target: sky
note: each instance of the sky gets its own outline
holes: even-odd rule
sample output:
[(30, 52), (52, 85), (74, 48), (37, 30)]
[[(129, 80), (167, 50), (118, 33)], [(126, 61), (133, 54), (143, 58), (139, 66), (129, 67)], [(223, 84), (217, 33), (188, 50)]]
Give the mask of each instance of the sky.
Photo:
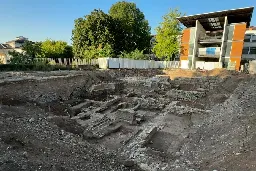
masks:
[[(116, 3), (119, 0), (0, 0), (0, 44), (13, 39), (18, 36), (23, 36), (28, 38), (33, 41), (42, 41), (46, 39), (61, 40), (65, 41), (71, 44), (72, 29), (74, 28), (74, 20), (80, 17), (82, 17), (88, 14), (95, 9), (101, 9), (107, 13), (112, 4)], [(155, 29), (162, 20), (162, 16), (167, 13), (170, 8), (178, 8), (183, 13), (187, 15), (199, 14), (204, 13), (239, 8), (254, 6), (256, 7), (256, 0), (195, 0), (131, 0), (128, 2), (132, 2), (136, 3), (138, 8), (143, 12), (151, 27), (152, 34), (155, 34)], [(250, 24), (256, 26), (256, 9)]]

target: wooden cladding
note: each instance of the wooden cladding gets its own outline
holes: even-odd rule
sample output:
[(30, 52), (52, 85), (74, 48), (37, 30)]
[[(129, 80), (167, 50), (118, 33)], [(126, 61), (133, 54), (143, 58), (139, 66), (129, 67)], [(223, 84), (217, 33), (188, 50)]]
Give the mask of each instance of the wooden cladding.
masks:
[(244, 42), (242, 41), (235, 41), (237, 42), (232, 42), (232, 48), (231, 52), (230, 57), (240, 57), (241, 59), (243, 47)]
[(235, 70), (239, 70), (241, 61), (243, 47), (244, 43), (244, 39), (246, 28), (246, 24), (244, 23), (242, 24), (236, 24), (234, 28), (234, 30), (232, 42), (232, 46), (230, 54), (230, 62), (235, 62), (236, 64), (235, 68), (237, 69)]
[(190, 33), (190, 29), (188, 28), (186, 29), (184, 29), (183, 32), (181, 40), (180, 56), (180, 60), (188, 60), (189, 51), (189, 47)]
[(188, 56), (189, 52), (189, 44), (181, 44), (181, 50), (180, 48), (181, 52), (181, 56)]
[(180, 56), (180, 60), (188, 60), (188, 56)]
[(190, 29), (184, 29), (183, 31), (182, 38), (181, 42), (184, 43), (189, 43), (190, 35)]
[(237, 41), (244, 40), (245, 33), (246, 29), (246, 24), (245, 23), (243, 24), (239, 24), (235, 25), (234, 33), (233, 37), (233, 41)]

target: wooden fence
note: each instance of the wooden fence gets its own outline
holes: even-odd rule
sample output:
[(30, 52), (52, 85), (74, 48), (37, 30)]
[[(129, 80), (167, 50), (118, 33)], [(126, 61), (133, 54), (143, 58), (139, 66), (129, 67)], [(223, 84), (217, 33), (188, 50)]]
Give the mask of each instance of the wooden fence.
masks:
[(43, 61), (49, 63), (53, 65), (98, 65), (98, 59), (81, 59), (65, 58), (36, 58), (36, 61)]
[(132, 68), (136, 69), (165, 68), (179, 68), (180, 66), (180, 61), (164, 61), (144, 60), (137, 60), (122, 58), (108, 58), (88, 59), (82, 59), (62, 58), (55, 58), (57, 59), (51, 58), (38, 58), (35, 60), (39, 61), (43, 61), (49, 63), (53, 65), (81, 65), (79, 66), (86, 65), (98, 65), (99, 67), (100, 68), (105, 69), (110, 68), (108, 69), (121, 68), (128, 68), (132, 69)]

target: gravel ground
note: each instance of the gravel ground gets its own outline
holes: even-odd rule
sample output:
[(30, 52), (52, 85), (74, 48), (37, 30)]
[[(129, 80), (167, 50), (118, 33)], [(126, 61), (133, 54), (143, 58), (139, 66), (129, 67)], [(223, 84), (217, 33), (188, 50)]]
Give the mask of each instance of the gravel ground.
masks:
[[(129, 70), (122, 72), (110, 70), (105, 72), (101, 71), (75, 71), (33, 72), (29, 73), (15, 72), (2, 73), (0, 80), (7, 83), (0, 84), (1, 95), (0, 100), (0, 171), (33, 171), (37, 170), (48, 171), (74, 171), (78, 170), (99, 171), (112, 171), (133, 170), (124, 167), (120, 155), (116, 149), (122, 146), (121, 139), (126, 140), (127, 136), (135, 134), (131, 142), (140, 143), (145, 140), (136, 140), (136, 129), (151, 128), (151, 124), (155, 124), (158, 129), (156, 133), (151, 139), (148, 144), (130, 152), (141, 155), (133, 160), (150, 171), (156, 168), (167, 171), (209, 171), (225, 171), (239, 171), (244, 170), (252, 171), (256, 170), (255, 142), (256, 138), (256, 78), (243, 75), (232, 75), (223, 79), (217, 79), (208, 77), (189, 79), (178, 79), (170, 81), (165, 77), (161, 78), (157, 77), (148, 78), (160, 71), (152, 71), (152, 73)], [(80, 136), (83, 132), (74, 125), (66, 111), (70, 106), (79, 104), (90, 99), (93, 105), (84, 110), (92, 113), (95, 106), (101, 108), (114, 98), (113, 94), (119, 97), (119, 101), (106, 107), (100, 115), (111, 116), (116, 113), (111, 113), (116, 107), (133, 108), (139, 104), (136, 112), (145, 116), (145, 121), (138, 125), (122, 124), (122, 131), (116, 132), (96, 141), (85, 140)], [(117, 84), (113, 91), (99, 91), (100, 95), (92, 96), (87, 94), (92, 86), (101, 87), (117, 82), (124, 82), (124, 87)], [(178, 100), (167, 95), (173, 91), (184, 92), (179, 95)], [(184, 96), (194, 96), (203, 91), (207, 93), (202, 97), (185, 99)], [(54, 122), (49, 118), (67, 118), (67, 122)], [(27, 99), (37, 93), (40, 98), (33, 98)], [(41, 98), (45, 99), (40, 107), (34, 104), (41, 104)], [(40, 80), (51, 77), (58, 79)], [(37, 80), (28, 83), (27, 79)], [(155, 167), (164, 163), (167, 166)], [(67, 98), (55, 98), (61, 95)], [(26, 81), (20, 82), (20, 78)], [(82, 93), (88, 96), (80, 96)], [(138, 74), (132, 77), (128, 76)]]
[(49, 115), (41, 109), (32, 105), (27, 104), (20, 106), (16, 106), (0, 105), (0, 171), (34, 171), (38, 170), (47, 171), (69, 171), (74, 170), (103, 171), (117, 171), (128, 170), (121, 165), (117, 161), (115, 154), (107, 154), (93, 148), (80, 137), (62, 130), (55, 125), (48, 122), (46, 118)]

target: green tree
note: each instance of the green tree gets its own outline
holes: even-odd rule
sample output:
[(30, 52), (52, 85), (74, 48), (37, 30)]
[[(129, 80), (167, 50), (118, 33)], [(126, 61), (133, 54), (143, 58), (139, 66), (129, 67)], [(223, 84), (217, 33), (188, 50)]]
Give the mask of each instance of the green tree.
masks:
[(119, 46), (118, 50), (121, 51), (125, 51), (130, 52), (136, 50), (134, 49), (143, 50), (149, 50), (150, 46), (150, 27), (148, 22), (145, 18), (144, 14), (139, 10), (141, 9), (137, 8), (135, 3), (126, 2), (124, 1), (120, 1), (122, 2), (118, 2), (111, 7), (109, 11), (109, 15), (114, 19), (116, 28), (115, 37), (115, 41), (118, 42), (118, 46)]
[(71, 47), (66, 43), (68, 42), (60, 41), (56, 41), (48, 39), (47, 40), (41, 43), (41, 57), (46, 58), (72, 58), (72, 47)]
[(113, 49), (115, 47), (114, 43), (115, 43), (114, 33), (115, 29), (115, 25), (113, 19), (107, 14), (106, 14), (101, 10), (94, 10), (91, 14), (86, 16), (83, 18), (78, 18), (75, 22), (75, 27), (72, 32), (73, 48), (73, 50), (75, 57), (83, 58), (90, 58), (95, 55), (89, 55), (89, 57), (88, 57), (88, 53), (95, 53), (93, 52), (89, 52), (99, 48), (103, 50), (106, 45), (109, 48)]
[(153, 48), (153, 51), (160, 59), (165, 60), (172, 60), (173, 56), (179, 52), (180, 45), (179, 44), (178, 38), (180, 34), (182, 29), (180, 23), (176, 18), (182, 16), (181, 11), (180, 13), (178, 9), (171, 10), (173, 9), (170, 9), (169, 13), (163, 16), (163, 22), (161, 22), (159, 27), (156, 28), (156, 33), (157, 31), (156, 38), (156, 43)]
[(26, 55), (30, 56), (33, 59), (38, 57), (41, 56), (41, 42), (35, 42), (29, 41), (25, 41), (24, 45), (22, 46), (22, 50), (25, 51)]

